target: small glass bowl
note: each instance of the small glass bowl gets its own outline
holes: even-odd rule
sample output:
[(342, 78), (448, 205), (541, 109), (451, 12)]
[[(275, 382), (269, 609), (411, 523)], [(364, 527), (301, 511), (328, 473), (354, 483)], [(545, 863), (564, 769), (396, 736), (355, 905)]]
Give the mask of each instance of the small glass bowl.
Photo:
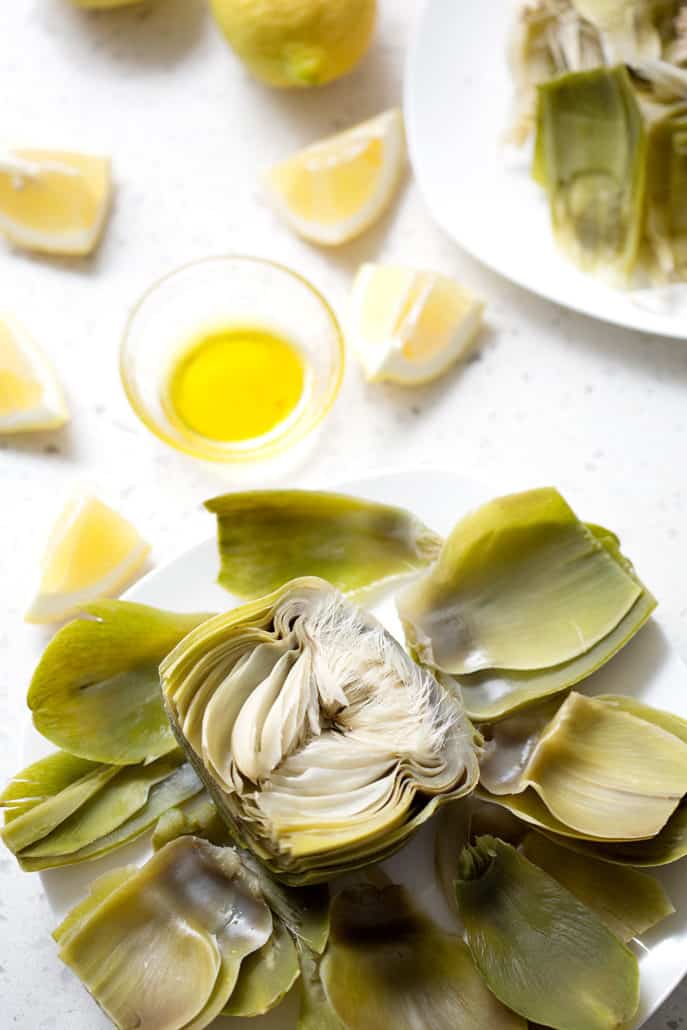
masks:
[[(120, 372), (124, 390), (134, 411), (148, 429), (170, 446), (202, 460), (229, 463), (243, 463), (269, 458), (292, 447), (318, 427), (334, 403), (342, 383), (345, 358), (344, 338), (338, 321), (327, 301), (306, 279), (286, 267), (260, 258), (231, 255), (204, 259), (186, 265), (169, 274), (149, 288), (135, 306), (126, 326), (120, 352)], [(170, 417), (165, 402), (166, 385), (175, 361), (192, 341), (205, 333), (233, 327), (268, 329), (292, 342), (302, 354), (306, 368), (306, 384), (301, 402), (289, 418), (265, 435), (238, 442), (217, 442), (197, 434)]]

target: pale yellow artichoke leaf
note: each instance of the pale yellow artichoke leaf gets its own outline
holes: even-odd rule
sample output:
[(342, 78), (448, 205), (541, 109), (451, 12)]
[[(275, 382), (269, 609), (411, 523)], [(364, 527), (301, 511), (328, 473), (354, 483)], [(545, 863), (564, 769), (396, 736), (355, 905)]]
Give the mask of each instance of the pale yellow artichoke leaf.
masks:
[(319, 969), (326, 999), (347, 1030), (377, 1030), (384, 1025), (399, 1030), (415, 1030), (420, 1026), (460, 1027), (464, 1030), (526, 1030), (525, 1021), (500, 1004), (487, 989), (475, 967), (467, 947), (459, 937), (446, 934), (413, 908), (405, 891), (394, 886), (381, 889), (365, 886), (344, 891), (333, 902), (330, 944)]
[(305, 948), (300, 948), (299, 952), (301, 976), (300, 981), (300, 1000), (297, 1030), (347, 1030), (332, 1008), (326, 995), (320, 977), (320, 969), (321, 957)]
[(501, 1002), (530, 1021), (561, 1030), (615, 1030), (635, 1015), (639, 1001), (639, 968), (635, 956), (591, 911), (559, 883), (504, 842), (486, 835), (464, 850), (457, 863), (458, 875), (455, 891), (471, 954), (487, 986)]
[(588, 652), (614, 630), (642, 595), (642, 585), (587, 526), (580, 522), (556, 489), (545, 488), (496, 499), (465, 517), (450, 534), (435, 566), (428, 573), (402, 591), (397, 603), (411, 650), (428, 666), (459, 677), (490, 669), (533, 671), (560, 665)]
[(218, 582), (230, 592), (242, 598), (254, 598), (270, 593), (293, 579), (304, 576), (319, 576), (345, 592), (358, 592), (422, 569), (435, 559), (441, 546), (441, 538), (410, 513), (402, 509), (344, 495), (312, 491), (268, 490), (223, 495), (205, 503), (206, 508), (217, 516), (219, 549), (222, 564)]
[(579, 855), (555, 843), (539, 833), (529, 832), (522, 844), (522, 852), (526, 858), (552, 877), (599, 916), (603, 923), (617, 936), (626, 942), (638, 937), (676, 911), (664, 888), (654, 877), (630, 868), (618, 868), (595, 858)]
[(184, 836), (198, 837), (218, 846), (227, 846), (233, 843), (228, 829), (220, 817), (216, 807), (205, 790), (201, 788), (199, 792), (188, 800), (165, 811), (157, 821), (152, 837), (152, 844), (155, 851), (160, 850), (165, 844)]
[(14, 776), (0, 796), (0, 808), (4, 814), (5, 825), (38, 805), (59, 794), (87, 774), (96, 770), (99, 764), (75, 756), (63, 751), (58, 751), (33, 763)]
[(272, 936), (261, 948), (250, 955), (242, 962), (238, 980), (229, 1000), (222, 1013), (226, 1016), (257, 1017), (270, 1011), (280, 1003), (296, 982), (300, 975), (297, 947), (291, 935), (280, 920), (275, 919)]
[(242, 960), (263, 946), (272, 934), (272, 913), (244, 873), (237, 853), (186, 836), (164, 847), (138, 872), (93, 906), (89, 914), (82, 912), (69, 932), (56, 932), (61, 941), (60, 956), (79, 977), (101, 1007), (118, 1027), (136, 1026), (140, 1030), (197, 1030), (210, 1024), (227, 1003), (236, 984)]
[(419, 668), (376, 620), (322, 580), (309, 578), (292, 582), (270, 596), (211, 620), (189, 635), (161, 666), (163, 695), (175, 732), (236, 839), (262, 860), (273, 873), (291, 885), (325, 880), (337, 871), (375, 861), (399, 846), (442, 801), (468, 793), (476, 784), (478, 739), (457, 698), (442, 688), (427, 670)]
[[(650, 868), (659, 867), (673, 863), (687, 856), (687, 802), (683, 801), (660, 832), (655, 837), (645, 840), (625, 842), (597, 842), (584, 840), (578, 837), (554, 832), (549, 828), (543, 830), (550, 839), (564, 847), (614, 865)], [(499, 799), (500, 802), (513, 799)], [(526, 796), (521, 794), (518, 799)]]

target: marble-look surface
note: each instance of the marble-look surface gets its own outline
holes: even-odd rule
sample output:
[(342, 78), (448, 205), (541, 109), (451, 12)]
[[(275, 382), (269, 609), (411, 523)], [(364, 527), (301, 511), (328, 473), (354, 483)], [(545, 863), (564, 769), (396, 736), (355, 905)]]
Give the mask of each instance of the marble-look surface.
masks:
[[(177, 264), (209, 254), (241, 250), (288, 262), (314, 280), (343, 315), (352, 275), (362, 261), (383, 258), (445, 270), (484, 293), (489, 303), (488, 325), (475, 358), (435, 385), (413, 390), (367, 386), (351, 362), (340, 399), (316, 445), (295, 468), (261, 470), (257, 481), (325, 484), (377, 470), (433, 463), (492, 484), (497, 493), (548, 482), (558, 484), (583, 516), (616, 528), (642, 574), (661, 601), (663, 624), (687, 658), (687, 551), (685, 455), (687, 436), (687, 348), (684, 343), (645, 337), (574, 316), (510, 286), (457, 251), (430, 222), (411, 182), (391, 215), (375, 231), (337, 253), (325, 254), (293, 238), (264, 203), (259, 172), (272, 161), (303, 144), (400, 102), (404, 50), (415, 12), (412, 0), (385, 0), (376, 45), (355, 76), (323, 91), (304, 94), (272, 93), (249, 80), (213, 29), (202, 0), (160, 0), (138, 8), (88, 16), (64, 0), (5, 1), (0, 14), (0, 68), (3, 138), (7, 143), (61, 146), (112, 153), (117, 187), (115, 211), (103, 244), (93, 261), (34, 259), (0, 245), (1, 305), (24, 320), (54, 359), (68, 392), (74, 421), (62, 432), (0, 442), (0, 584), (0, 782), (20, 767), (26, 718), (23, 699), (31, 666), (47, 634), (23, 625), (22, 614), (50, 522), (74, 483), (88, 483), (135, 521), (153, 543), (156, 564), (213, 530), (200, 502), (232, 482), (227, 475), (178, 456), (145, 432), (128, 409), (117, 376), (117, 346), (127, 311), (145, 286)], [(0, 1027), (24, 1030), (91, 1030), (108, 1025), (55, 957), (51, 915), (37, 878), (19, 874), (8, 857), (0, 854)], [(677, 1030), (687, 1019), (687, 991), (683, 986), (648, 1024), (651, 1030)]]

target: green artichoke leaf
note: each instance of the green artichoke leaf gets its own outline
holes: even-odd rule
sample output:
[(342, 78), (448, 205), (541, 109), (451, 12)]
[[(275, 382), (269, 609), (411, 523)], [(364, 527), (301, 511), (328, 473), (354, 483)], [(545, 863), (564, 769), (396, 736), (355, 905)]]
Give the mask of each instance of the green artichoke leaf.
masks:
[(206, 508), (217, 516), (219, 549), (221, 558), (220, 584), (239, 598), (256, 598), (272, 592), (292, 579), (312, 575), (327, 580), (346, 593), (368, 589), (425, 567), (437, 557), (443, 540), (406, 510), (343, 495), (312, 491), (268, 490), (223, 495), (205, 503)]
[(300, 948), (299, 953), (301, 975), (300, 982), (300, 1003), (297, 1030), (347, 1030), (333, 1009), (325, 993), (320, 976), (321, 957), (313, 952), (306, 948)]
[(252, 851), (278, 879), (293, 886), (324, 881), (341, 872), (377, 861), (395, 851), (441, 803), (469, 793), (477, 783), (479, 739), (456, 697), (442, 688), (428, 670), (419, 668), (371, 614), (356, 607), (331, 585), (313, 577), (290, 582), (272, 595), (212, 619), (191, 633), (160, 666), (163, 695), (176, 734), (238, 843)]
[(36, 729), (51, 742), (77, 756), (96, 762), (124, 765), (154, 759), (174, 749), (176, 745), (160, 696), (158, 665), (188, 632), (207, 619), (207, 615), (180, 614), (122, 601), (101, 601), (82, 608), (83, 615), (61, 629), (47, 647), (32, 679), (27, 698)]
[(0, 797), (0, 807), (3, 811), (5, 825), (48, 799), (60, 794), (73, 784), (98, 768), (98, 764), (75, 756), (63, 751), (57, 751), (33, 763), (12, 778)]
[(597, 914), (601, 920), (617, 937), (626, 942), (638, 937), (673, 913), (675, 909), (662, 885), (653, 877), (634, 869), (614, 867), (598, 859), (576, 854), (535, 832), (530, 832), (523, 841), (522, 852), (526, 858), (552, 877), (580, 901)]
[(236, 986), (222, 1014), (228, 1016), (257, 1017), (270, 1011), (280, 1003), (299, 978), (300, 972), (297, 947), (290, 933), (279, 919), (275, 919), (273, 933), (266, 943), (243, 961)]
[(561, 665), (589, 652), (612, 632), (639, 600), (644, 588), (612, 549), (579, 520), (555, 488), (545, 488), (496, 499), (468, 515), (452, 531), (434, 568), (403, 591), (397, 603), (411, 649), (425, 665), (459, 677), (491, 669), (517, 670), (530, 673)]
[[(481, 768), (481, 784), (493, 794), (514, 794), (532, 788), (557, 820), (585, 838), (628, 841), (653, 837), (663, 828), (687, 792), (687, 727), (682, 719), (658, 712), (652, 720), (639, 713), (647, 707), (630, 701), (623, 707), (623, 699), (591, 698), (574, 692), (569, 695), (549, 722), (549, 708), (543, 711), (543, 723), (532, 730), (526, 717), (495, 725)], [(682, 725), (685, 740), (658, 723), (669, 724), (676, 720)], [(522, 737), (518, 740), (518, 727), (522, 727)]]
[(598, 916), (549, 875), (518, 853), (512, 846), (487, 835), (463, 851), (458, 862), (457, 899), (471, 954), (487, 986), (502, 1003), (527, 1019), (558, 1030), (613, 1030), (634, 1017), (639, 1004), (639, 968), (635, 956), (604, 924)]
[(238, 854), (231, 848), (217, 848), (207, 842), (185, 836), (158, 851), (143, 868), (122, 882), (108, 874), (108, 882), (96, 886), (96, 898), (85, 903), (56, 932), (62, 960), (74, 971), (115, 1026), (154, 1030), (163, 1026), (173, 1030), (198, 1030), (209, 1025), (228, 1003), (238, 980), (242, 960), (262, 948), (271, 937), (273, 926), (271, 912), (243, 870)]
[(192, 836), (202, 838), (217, 846), (229, 846), (232, 842), (231, 835), (226, 825), (222, 820), (213, 802), (205, 790), (201, 791), (183, 803), (167, 810), (158, 820), (152, 836), (152, 844), (155, 851), (160, 850), (166, 844), (183, 836)]
[(672, 106), (663, 117), (652, 122), (648, 131), (648, 155), (646, 231), (653, 253), (655, 265), (659, 278), (666, 280), (683, 280), (687, 274), (687, 147), (687, 88), (683, 87), (682, 103)]
[(625, 66), (620, 66), (567, 73), (538, 86), (537, 125), (535, 176), (547, 192), (554, 234), (562, 250), (582, 269), (622, 282), (627, 280), (635, 266), (643, 231), (647, 144), (642, 115)]
[(347, 1030), (377, 1030), (384, 1025), (399, 1030), (416, 1030), (418, 1026), (459, 1027), (463, 1030), (526, 1030), (525, 1020), (501, 1005), (485, 986), (463, 941), (442, 931), (413, 908), (405, 891), (395, 886), (378, 889), (372, 885), (347, 889), (333, 901), (330, 944), (320, 966), (320, 975), (326, 998)]

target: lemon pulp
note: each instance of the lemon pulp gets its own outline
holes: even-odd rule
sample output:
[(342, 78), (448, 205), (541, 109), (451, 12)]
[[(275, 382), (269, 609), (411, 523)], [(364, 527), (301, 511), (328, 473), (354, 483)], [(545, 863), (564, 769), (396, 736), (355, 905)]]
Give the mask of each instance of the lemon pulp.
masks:
[(169, 401), (178, 419), (189, 430), (215, 442), (240, 442), (259, 437), (273, 430), (295, 410), (303, 394), (306, 370), (301, 355), (290, 341), (268, 330), (256, 328), (229, 328), (217, 330), (194, 340), (185, 350), (172, 369), (168, 392)]

